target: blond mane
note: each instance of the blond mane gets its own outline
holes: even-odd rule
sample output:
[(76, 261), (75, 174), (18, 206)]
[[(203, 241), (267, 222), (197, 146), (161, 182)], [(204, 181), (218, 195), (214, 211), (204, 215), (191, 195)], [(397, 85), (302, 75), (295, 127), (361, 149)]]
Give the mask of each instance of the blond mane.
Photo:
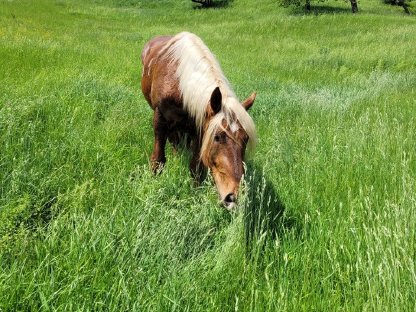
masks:
[(201, 151), (201, 156), (218, 128), (222, 126), (222, 121), (225, 119), (230, 125), (237, 120), (247, 133), (249, 137), (249, 148), (255, 145), (256, 139), (254, 122), (238, 100), (227, 79), (224, 75), (216, 58), (200, 38), (193, 34), (188, 32), (182, 32), (172, 38), (159, 53), (159, 56), (168, 58), (170, 62), (174, 62), (177, 64), (176, 75), (179, 80), (179, 87), (181, 94), (184, 108), (187, 112), (195, 121), (196, 127), (201, 134), (208, 105), (210, 105), (210, 100), (213, 90), (219, 86), (222, 96), (222, 106), (221, 111), (212, 118), (204, 135)]

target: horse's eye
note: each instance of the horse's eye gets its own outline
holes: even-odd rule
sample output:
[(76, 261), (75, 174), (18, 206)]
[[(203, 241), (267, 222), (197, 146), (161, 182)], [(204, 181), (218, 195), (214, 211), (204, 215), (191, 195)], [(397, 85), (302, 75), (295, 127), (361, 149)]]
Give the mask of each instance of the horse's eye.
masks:
[(214, 141), (217, 142), (221, 141), (220, 140), (220, 136), (219, 135), (215, 135), (214, 137)]

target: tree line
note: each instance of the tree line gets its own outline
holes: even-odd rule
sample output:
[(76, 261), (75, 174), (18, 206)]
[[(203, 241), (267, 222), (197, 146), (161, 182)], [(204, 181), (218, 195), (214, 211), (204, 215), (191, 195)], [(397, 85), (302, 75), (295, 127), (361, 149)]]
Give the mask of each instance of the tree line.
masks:
[[(306, 11), (311, 11), (311, 0), (276, 0), (280, 5), (285, 6), (293, 5), (300, 6), (304, 4)], [(407, 14), (410, 14), (409, 5), (410, 0), (382, 0), (387, 4), (395, 5), (400, 6), (404, 9)], [(201, 4), (204, 7), (210, 7), (218, 5), (218, 3), (225, 4), (223, 3), (228, 3), (228, 0), (215, 1), (213, 0), (190, 0), (193, 2)], [(358, 13), (358, 5), (357, 0), (345, 0), (350, 2), (351, 6), (352, 13)], [(320, 1), (326, 1), (322, 0)]]

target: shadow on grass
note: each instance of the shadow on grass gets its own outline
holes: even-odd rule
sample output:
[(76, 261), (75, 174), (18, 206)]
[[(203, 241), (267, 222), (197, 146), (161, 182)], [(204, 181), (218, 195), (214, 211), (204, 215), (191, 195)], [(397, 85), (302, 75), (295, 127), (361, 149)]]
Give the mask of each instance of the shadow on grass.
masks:
[(251, 246), (260, 239), (264, 238), (274, 240), (283, 237), (286, 233), (291, 232), (297, 237), (300, 237), (301, 231), (301, 222), (294, 216), (287, 215), (285, 205), (281, 200), (278, 193), (270, 179), (268, 179), (264, 170), (251, 163), (247, 163), (247, 175), (246, 179), (248, 186), (247, 199), (244, 206), (245, 238), (247, 250), (250, 254)]
[(200, 9), (219, 8), (224, 8), (230, 5), (233, 1), (234, 0), (194, 0), (191, 1), (198, 4), (193, 7), (195, 9)]
[(345, 6), (347, 7), (335, 7), (323, 5), (318, 5), (320, 6), (312, 6), (310, 10), (306, 10), (304, 6), (298, 6), (293, 8), (292, 13), (294, 15), (316, 15), (314, 16), (320, 15), (329, 14), (327, 15), (334, 14), (352, 14), (352, 12), (351, 7)]
[(408, 1), (390, 0), (384, 0), (383, 2), (388, 5), (396, 6), (401, 7), (402, 7), (405, 13), (408, 14), (412, 14), (412, 12), (410, 10), (410, 3)]

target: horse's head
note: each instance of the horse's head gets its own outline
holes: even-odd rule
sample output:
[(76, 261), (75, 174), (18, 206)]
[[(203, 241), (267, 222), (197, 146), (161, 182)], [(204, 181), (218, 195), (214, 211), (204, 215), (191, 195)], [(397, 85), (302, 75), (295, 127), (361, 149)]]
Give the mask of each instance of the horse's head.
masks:
[(207, 118), (201, 152), (201, 158), (205, 166), (209, 168), (214, 179), (221, 200), (223, 204), (227, 209), (231, 209), (235, 206), (241, 179), (244, 172), (243, 162), (247, 145), (255, 140), (254, 124), (246, 111), (253, 105), (256, 96), (255, 92), (242, 103), (237, 103), (232, 107), (223, 107), (221, 89), (217, 88), (213, 91), (207, 113)]

